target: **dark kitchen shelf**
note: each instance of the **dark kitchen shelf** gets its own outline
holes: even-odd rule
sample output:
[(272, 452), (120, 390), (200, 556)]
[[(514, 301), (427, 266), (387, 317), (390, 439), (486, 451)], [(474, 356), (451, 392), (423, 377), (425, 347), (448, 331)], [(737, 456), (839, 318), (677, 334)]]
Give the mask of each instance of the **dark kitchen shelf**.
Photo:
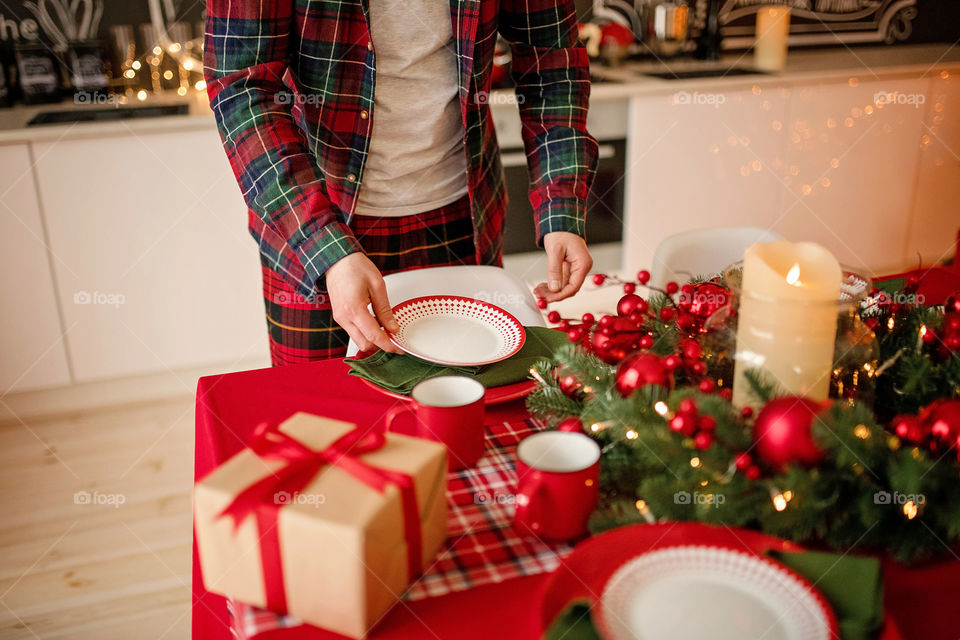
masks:
[(140, 107), (127, 107), (46, 111), (38, 114), (28, 122), (28, 126), (63, 124), (86, 122), (96, 122), (184, 115), (189, 115), (189, 105), (171, 105)]

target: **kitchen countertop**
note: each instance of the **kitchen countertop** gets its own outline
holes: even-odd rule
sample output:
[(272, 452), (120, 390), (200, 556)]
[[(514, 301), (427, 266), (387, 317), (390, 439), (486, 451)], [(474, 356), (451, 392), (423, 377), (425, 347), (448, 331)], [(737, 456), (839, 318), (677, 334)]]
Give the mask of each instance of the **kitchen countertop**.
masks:
[[(864, 81), (893, 77), (930, 77), (948, 70), (960, 70), (960, 47), (944, 44), (877, 46), (852, 48), (842, 47), (815, 50), (797, 49), (790, 52), (786, 69), (779, 73), (738, 75), (668, 80), (643, 74), (748, 67), (752, 62), (752, 54), (727, 53), (717, 62), (704, 62), (685, 58), (627, 62), (617, 68), (595, 65), (591, 71), (593, 76), (606, 81), (594, 83), (591, 95), (592, 103), (625, 100), (633, 96), (663, 94), (668, 95), (678, 91), (736, 88), (742, 86), (786, 86), (814, 82), (846, 81), (853, 77)], [(52, 105), (18, 106), (0, 111), (0, 144), (7, 144), (173, 131), (206, 130), (214, 127), (212, 114), (202, 93), (183, 98), (173, 97), (149, 98), (143, 102), (134, 101), (128, 106), (182, 104), (189, 104), (190, 114), (106, 122), (89, 122), (28, 127), (27, 122), (40, 112), (84, 108), (71, 102)], [(516, 106), (505, 100), (502, 105), (491, 99), (491, 109), (515, 110)]]

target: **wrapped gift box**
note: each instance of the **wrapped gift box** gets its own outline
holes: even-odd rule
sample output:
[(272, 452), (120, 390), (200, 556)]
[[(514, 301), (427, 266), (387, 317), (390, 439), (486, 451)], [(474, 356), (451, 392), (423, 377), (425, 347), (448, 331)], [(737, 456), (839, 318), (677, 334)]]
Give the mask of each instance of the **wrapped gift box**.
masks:
[[(422, 546), (418, 566), (411, 571), (410, 562), (419, 560), (406, 543), (412, 537), (404, 515), (410, 512), (396, 483), (374, 488), (338, 456), (331, 457), (339, 463), (322, 465), (314, 477), (308, 469), (304, 487), (298, 491), (273, 491), (272, 483), (290, 469), (290, 460), (245, 449), (204, 478), (195, 488), (195, 529), (205, 589), (261, 607), (279, 609), (306, 622), (356, 638), (364, 637), (372, 625), (396, 602), (414, 576), (430, 565), (446, 537), (446, 448), (435, 442), (389, 433), (378, 449), (355, 455), (363, 447), (346, 447), (352, 459), (375, 469), (396, 472), (412, 477)], [(300, 413), (281, 424), (278, 431), (314, 451), (325, 451), (356, 428), (353, 424)], [(258, 483), (267, 490), (253, 511), (236, 523), (223, 513), (241, 492)]]

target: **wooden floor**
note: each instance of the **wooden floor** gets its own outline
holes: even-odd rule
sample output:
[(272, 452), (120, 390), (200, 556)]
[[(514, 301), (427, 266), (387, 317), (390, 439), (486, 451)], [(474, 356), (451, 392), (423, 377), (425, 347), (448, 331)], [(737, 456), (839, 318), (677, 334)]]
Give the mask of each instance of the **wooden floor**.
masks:
[(161, 403), (100, 411), (53, 419), (0, 424), (0, 617), (0, 638), (80, 639), (180, 639), (189, 637), (190, 609), (191, 496), (193, 453), (193, 397), (186, 396)]

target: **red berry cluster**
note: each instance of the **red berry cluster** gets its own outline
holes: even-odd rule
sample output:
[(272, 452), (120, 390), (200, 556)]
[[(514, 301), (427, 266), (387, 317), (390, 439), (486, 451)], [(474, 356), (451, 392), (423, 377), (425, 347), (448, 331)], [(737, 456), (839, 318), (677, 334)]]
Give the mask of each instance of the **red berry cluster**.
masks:
[(716, 427), (716, 421), (712, 416), (706, 415), (701, 416), (694, 400), (686, 398), (681, 401), (675, 414), (669, 421), (670, 429), (685, 436), (693, 438), (694, 446), (700, 450), (706, 450), (713, 444)]
[(956, 446), (958, 459), (960, 461), (960, 400), (944, 398), (935, 401), (921, 410), (917, 416), (905, 415), (897, 416), (892, 423), (891, 428), (901, 440), (911, 445), (925, 447), (935, 454), (940, 454)]

